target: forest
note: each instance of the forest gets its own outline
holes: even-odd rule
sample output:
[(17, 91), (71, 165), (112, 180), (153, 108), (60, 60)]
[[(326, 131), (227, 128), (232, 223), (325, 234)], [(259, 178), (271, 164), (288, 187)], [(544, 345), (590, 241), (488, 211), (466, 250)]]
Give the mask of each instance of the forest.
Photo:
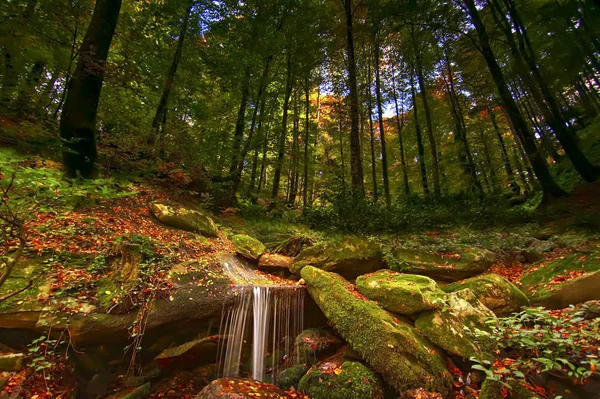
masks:
[(0, 9), (0, 398), (168, 398), (457, 399), (600, 398), (600, 125), (600, 0), (3, 0)]

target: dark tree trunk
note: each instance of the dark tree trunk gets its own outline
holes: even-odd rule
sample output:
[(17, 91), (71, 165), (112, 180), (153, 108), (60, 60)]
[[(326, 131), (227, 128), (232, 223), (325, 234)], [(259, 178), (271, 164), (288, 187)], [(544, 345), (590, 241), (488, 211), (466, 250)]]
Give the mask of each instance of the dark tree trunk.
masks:
[(371, 162), (371, 166), (373, 189), (373, 198), (376, 203), (378, 200), (378, 193), (377, 170), (376, 166), (375, 145), (374, 128), (373, 123), (371, 85), (372, 87), (371, 76), (371, 63), (367, 61), (367, 91), (366, 95), (367, 101), (369, 124), (370, 150)]
[(272, 198), (276, 198), (279, 192), (281, 173), (285, 151), (285, 144), (287, 136), (288, 111), (289, 107), (289, 102), (292, 91), (292, 66), (291, 55), (288, 51), (287, 58), (287, 63), (286, 82), (284, 98), (282, 123), (281, 130), (278, 142), (278, 154), (274, 172), (274, 178), (272, 192)]
[(375, 38), (374, 43), (374, 56), (375, 78), (375, 86), (379, 128), (382, 152), (381, 150), (382, 171), (384, 190), (385, 199), (387, 206), (391, 206), (391, 198), (390, 193), (388, 172), (387, 157), (384, 123), (383, 118), (383, 112), (381, 91), (379, 49), (378, 41)]
[[(260, 147), (257, 145), (254, 152), (250, 184), (248, 189), (248, 193), (251, 193), (254, 189), (256, 182), (256, 177), (258, 166), (258, 162)], [(264, 96), (260, 103), (260, 108), (257, 125), (257, 138), (267, 141), (263, 137), (262, 139), (261, 134), (264, 116), (266, 99)]]
[(479, 39), (480, 49), (485, 59), (493, 79), (497, 87), (498, 92), (504, 106), (505, 111), (510, 119), (521, 141), (537, 177), (542, 187), (545, 196), (564, 196), (566, 194), (556, 183), (550, 173), (545, 162), (538, 152), (536, 145), (528, 130), (527, 125), (517, 107), (493, 52), (490, 44), (488, 34), (475, 4), (475, 0), (464, 0)]
[[(402, 110), (400, 111), (399, 109), (395, 78), (393, 76), (393, 86), (392, 84), (393, 92), (393, 96), (395, 107), (398, 136), (400, 151), (400, 157), (403, 176), (403, 185), (405, 197), (409, 195), (409, 186), (407, 166), (405, 160), (405, 155), (403, 137), (402, 138), (404, 123), (404, 105), (402, 102)], [(392, 64), (392, 70), (394, 67)]]
[(15, 108), (20, 115), (25, 115), (31, 112), (31, 107), (36, 91), (36, 87), (40, 85), (41, 80), (45, 67), (45, 63), (39, 61), (35, 62), (25, 81), (21, 86), (19, 93), (15, 102)]
[(184, 42), (188, 27), (192, 6), (189, 6), (187, 10), (182, 24), (175, 53), (169, 70), (167, 76), (155, 115), (152, 123), (151, 132), (147, 140), (148, 144), (152, 145), (156, 142), (164, 115), (167, 114), (168, 100), (173, 84), (174, 80), (182, 55)]
[(514, 174), (510, 162), (503, 137), (497, 123), (495, 114), (492, 108), (488, 106), (488, 112), (501, 149), (501, 153), (504, 166), (509, 182), (516, 184), (514, 181)]
[(246, 67), (243, 80), (242, 81), (240, 106), (239, 106), (234, 133), (232, 149), (232, 157), (229, 170), (229, 174), (233, 177), (240, 160), (245, 124), (245, 118), (246, 110), (249, 94), (250, 76), (251, 78), (250, 68)]
[(364, 181), (361, 157), (359, 130), (359, 105), (357, 84), (355, 52), (353, 38), (353, 11), (352, 0), (344, 0), (344, 4), (346, 21), (346, 31), (347, 41), (346, 45), (347, 53), (348, 85), (349, 90), (351, 127), (350, 132), (350, 155), (351, 171), (353, 193), (364, 197)]
[(291, 164), (291, 183), (289, 199), (289, 203), (292, 207), (295, 205), (298, 188), (299, 176), (299, 124), (300, 120), (299, 111), (299, 98), (300, 88), (298, 88), (294, 96), (293, 113), (294, 111), (293, 128), (292, 155)]
[(68, 176), (80, 175), (87, 178), (91, 176), (97, 156), (95, 133), (97, 112), (105, 71), (105, 65), (113, 35), (116, 27), (121, 5), (121, 0), (97, 0), (91, 21), (82, 44), (76, 69), (70, 82), (60, 123), (60, 134), (65, 143), (63, 158)]
[(421, 130), (419, 122), (417, 100), (416, 96), (416, 92), (414, 84), (414, 76), (411, 72), (410, 80), (412, 97), (413, 103), (413, 109), (415, 126), (415, 130), (417, 142), (418, 154), (418, 161), (420, 168), (422, 183), (424, 194), (427, 198), (429, 195), (429, 189), (428, 185), (426, 169), (423, 143)]
[(303, 182), (303, 208), (306, 209), (308, 208), (308, 185), (309, 163), (309, 151), (310, 129), (310, 80), (308, 74), (305, 80), (305, 109), (306, 113), (305, 118), (305, 125), (303, 137), (304, 145), (304, 159)]

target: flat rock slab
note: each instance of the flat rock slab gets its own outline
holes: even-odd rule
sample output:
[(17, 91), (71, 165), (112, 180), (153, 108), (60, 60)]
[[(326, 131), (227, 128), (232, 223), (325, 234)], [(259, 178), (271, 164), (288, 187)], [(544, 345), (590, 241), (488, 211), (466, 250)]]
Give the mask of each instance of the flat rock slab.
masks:
[(291, 398), (287, 393), (274, 385), (254, 380), (237, 378), (222, 378), (213, 381), (200, 392), (195, 399), (213, 399), (217, 398), (226, 399), (237, 399), (266, 398), (270, 399)]

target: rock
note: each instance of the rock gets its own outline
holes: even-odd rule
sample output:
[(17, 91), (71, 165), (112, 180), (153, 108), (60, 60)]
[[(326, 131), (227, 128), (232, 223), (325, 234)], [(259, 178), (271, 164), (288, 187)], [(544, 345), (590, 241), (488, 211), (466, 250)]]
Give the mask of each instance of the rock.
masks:
[(259, 258), (258, 269), (268, 271), (272, 269), (284, 269), (288, 270), (293, 262), (293, 258), (284, 255), (265, 253)]
[(20, 371), (24, 366), (24, 354), (20, 353), (12, 353), (8, 354), (0, 354), (0, 372), (13, 372)]
[(326, 271), (337, 273), (348, 279), (354, 279), (360, 275), (376, 271), (381, 268), (381, 250), (379, 244), (357, 237), (349, 237), (343, 240), (324, 242), (305, 249), (295, 258), (293, 263), (290, 267), (290, 271), (299, 276), (303, 267), (310, 265)]
[(298, 389), (298, 385), (301, 379), (307, 372), (309, 368), (304, 364), (297, 364), (282, 371), (277, 377), (277, 386), (283, 390), (287, 390), (293, 387)]
[(175, 363), (178, 368), (190, 366), (199, 366), (216, 362), (219, 340), (220, 336), (208, 336), (182, 344), (178, 346), (166, 349), (154, 358), (154, 362), (163, 368)]
[(383, 389), (381, 381), (375, 373), (362, 363), (353, 361), (346, 361), (342, 363), (341, 361), (326, 361), (318, 364), (310, 369), (307, 374), (302, 377), (299, 384), (299, 389), (307, 394), (313, 399), (383, 399)]
[(247, 379), (233, 378), (220, 378), (212, 382), (203, 389), (196, 397), (196, 399), (212, 399), (216, 398), (227, 399), (247, 399), (259, 397), (272, 399), (283, 398), (289, 398), (289, 395), (279, 388), (271, 384)]
[(237, 253), (241, 256), (251, 260), (258, 260), (265, 251), (266, 249), (264, 245), (259, 241), (249, 236), (245, 235), (234, 235), (231, 239), (233, 243)]
[(116, 393), (106, 398), (107, 399), (142, 399), (148, 397), (151, 393), (151, 386), (150, 382), (135, 388), (126, 389)]
[(499, 382), (494, 380), (487, 379), (482, 383), (479, 398), (482, 399), (503, 399), (502, 390), (502, 386)]
[(485, 249), (464, 247), (448, 255), (441, 255), (437, 253), (408, 249), (397, 248), (387, 252), (384, 257), (389, 268), (395, 271), (403, 273), (424, 275), (440, 281), (452, 282), (471, 277), (484, 272), (495, 262), (496, 258), (494, 253)]
[(211, 218), (198, 211), (189, 209), (183, 207), (176, 209), (166, 205), (155, 203), (151, 205), (151, 212), (163, 223), (168, 226), (189, 231), (196, 231), (206, 236), (213, 237), (218, 237), (218, 228)]
[(491, 273), (461, 281), (442, 288), (447, 292), (453, 292), (467, 288), (471, 290), (475, 295), (486, 307), (494, 312), (499, 317), (508, 315), (512, 313), (517, 312), (523, 307), (529, 305), (529, 300), (525, 294), (516, 286), (504, 278), (496, 274)]
[(356, 281), (356, 285), (360, 293), (372, 300), (379, 302), (382, 306), (391, 311), (406, 315), (440, 307), (441, 298), (444, 296), (444, 292), (440, 289), (435, 281), (427, 277), (423, 276), (399, 273), (388, 270), (381, 270), (371, 274), (360, 276)]
[(559, 309), (593, 300), (600, 300), (600, 255), (600, 251), (595, 250), (587, 253), (574, 253), (564, 258), (551, 261), (542, 261), (531, 266), (524, 274), (520, 281), (523, 287), (523, 291), (533, 304), (553, 309)]
[(355, 287), (335, 273), (327, 272), (311, 266), (307, 266), (302, 269), (302, 277), (306, 282), (310, 294), (339, 334), (357, 351), (374, 370), (382, 375), (385, 380), (399, 391), (421, 387), (444, 393), (448, 392), (451, 385), (450, 375), (445, 366), (443, 358), (427, 340), (422, 337), (413, 326), (403, 319), (398, 319), (372, 301), (360, 294)]
[(474, 356), (480, 359), (486, 355), (487, 347), (476, 342), (474, 333), (464, 328), (467, 327), (471, 329), (476, 328), (482, 330), (486, 329), (486, 318), (495, 318), (494, 314), (481, 303), (469, 289), (465, 289), (445, 295), (445, 300), (448, 307), (440, 310), (432, 310), (423, 312), (415, 322), (415, 327), (430, 340), (450, 353), (468, 359)]
[(296, 339), (296, 349), (297, 347), (299, 361), (310, 365), (314, 364), (319, 360), (321, 360), (334, 353), (339, 349), (340, 349), (343, 343), (338, 337), (329, 331), (317, 328), (311, 328), (300, 333)]

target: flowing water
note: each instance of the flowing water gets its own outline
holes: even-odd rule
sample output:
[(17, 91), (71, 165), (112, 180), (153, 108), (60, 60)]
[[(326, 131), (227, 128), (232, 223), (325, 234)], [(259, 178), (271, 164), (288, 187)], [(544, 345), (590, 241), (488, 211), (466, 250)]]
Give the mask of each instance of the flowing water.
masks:
[[(275, 382), (278, 374), (284, 369), (296, 363), (297, 359), (294, 342), (296, 337), (303, 330), (304, 318), (304, 289), (293, 284), (287, 285), (274, 285), (273, 280), (251, 269), (234, 257), (222, 258), (224, 269), (235, 282), (235, 305), (223, 311), (219, 335), (226, 337), (219, 348), (219, 358), (220, 374), (225, 377), (236, 377), (247, 373), (255, 380)], [(249, 356), (248, 344), (251, 343), (251, 363), (246, 366), (243, 362)]]

